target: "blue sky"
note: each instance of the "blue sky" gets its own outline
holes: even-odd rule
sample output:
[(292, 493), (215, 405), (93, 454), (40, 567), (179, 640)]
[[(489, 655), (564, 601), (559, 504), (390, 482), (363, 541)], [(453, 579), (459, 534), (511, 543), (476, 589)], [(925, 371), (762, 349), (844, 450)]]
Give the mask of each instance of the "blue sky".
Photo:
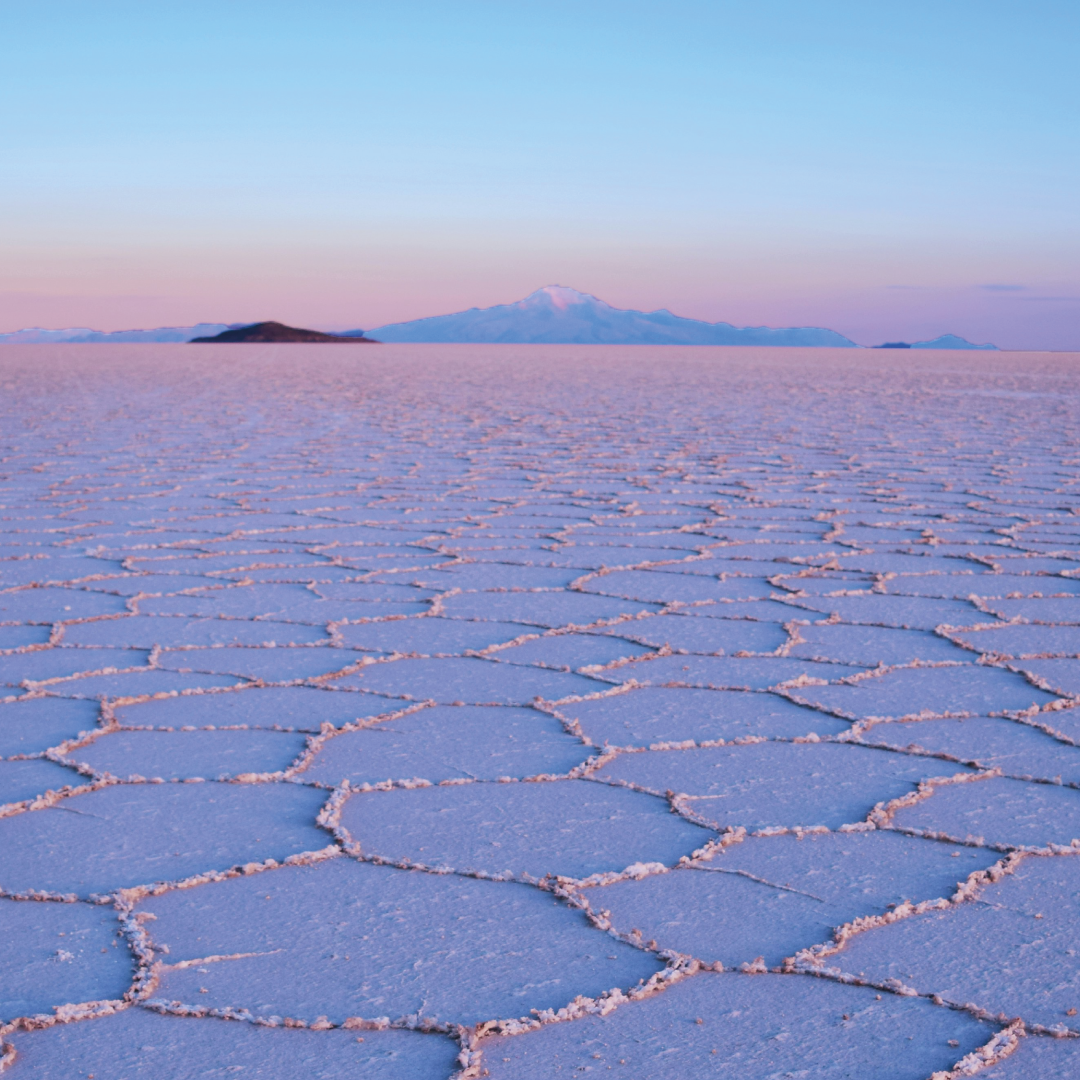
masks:
[(364, 326), (517, 299), (544, 283), (570, 284), (616, 304), (747, 324), (828, 325), (866, 343), (951, 332), (1012, 347), (1080, 348), (1080, 179), (1077, 110), (1080, 5), (1065, 3), (936, 2), (544, 3), (51, 3), (4, 7), (0, 48), (0, 200), (0, 331), (28, 325), (118, 327), (269, 318), (329, 328)]

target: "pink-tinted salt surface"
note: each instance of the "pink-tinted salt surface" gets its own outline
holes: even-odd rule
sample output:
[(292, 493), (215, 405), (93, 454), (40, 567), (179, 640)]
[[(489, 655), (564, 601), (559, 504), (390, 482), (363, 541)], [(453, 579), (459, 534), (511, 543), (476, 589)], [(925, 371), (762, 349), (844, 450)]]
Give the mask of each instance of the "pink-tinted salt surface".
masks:
[(3, 346), (0, 362), (0, 1070), (14, 1077), (254, 1076), (531, 1078), (591, 1071), (652, 1078), (1079, 1076), (1080, 928), (1080, 355), (828, 350), (478, 346), (89, 346)]

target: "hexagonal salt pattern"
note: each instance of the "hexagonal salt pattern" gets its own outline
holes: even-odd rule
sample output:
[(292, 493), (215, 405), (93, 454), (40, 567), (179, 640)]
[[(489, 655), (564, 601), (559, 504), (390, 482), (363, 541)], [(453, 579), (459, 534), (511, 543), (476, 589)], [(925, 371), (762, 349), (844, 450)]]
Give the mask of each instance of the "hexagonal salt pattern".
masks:
[(0, 420), (0, 1071), (15, 1078), (222, 1075), (520, 1080), (595, 1072), (639, 1078), (1079, 1076), (1080, 542), (1075, 487), (1080, 386), (1070, 358), (905, 356), (898, 369), (858, 352), (381, 346), (356, 350), (5, 346)]

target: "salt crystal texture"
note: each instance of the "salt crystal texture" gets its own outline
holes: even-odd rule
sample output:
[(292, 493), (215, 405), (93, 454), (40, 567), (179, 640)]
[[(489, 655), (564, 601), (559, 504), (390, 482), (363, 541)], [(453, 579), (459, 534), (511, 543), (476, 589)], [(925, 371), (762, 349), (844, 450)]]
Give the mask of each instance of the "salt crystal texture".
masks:
[(246, 1075), (510, 1080), (597, 1071), (636, 1077), (872, 1077), (886, 1080), (1079, 1075), (1080, 522), (1075, 505), (1080, 386), (1076, 356), (884, 354), (868, 351), (430, 345), (362, 348), (7, 345), (0, 350), (0, 1069), (13, 1077)]
[(1000, 859), (1000, 854), (981, 849), (973, 851), (884, 831), (755, 837), (726, 848), (723, 855), (708, 863), (588, 890), (585, 896), (593, 911), (604, 909), (616, 930), (640, 929), (643, 938), (656, 940), (659, 946), (733, 968), (762, 956), (767, 966), (776, 967), (800, 951), (832, 940), (833, 930), (859, 918), (881, 915), (900, 904), (951, 896), (964, 876), (986, 868)]
[(581, 913), (531, 886), (409, 871), (343, 858), (314, 866), (285, 867), (278, 872), (224, 880), (195, 890), (179, 890), (146, 899), (140, 909), (155, 916), (151, 931), (153, 944), (170, 948), (154, 1000), (198, 1007), (245, 1009), (260, 1017), (292, 1017), (312, 1024), (321, 1015), (340, 1025), (351, 1017), (373, 1018), (414, 1014), (457, 1025), (529, 1016), (531, 1010), (562, 1009), (578, 995), (596, 996), (613, 988), (628, 990), (663, 967), (659, 959), (597, 933)]
[(537, 698), (555, 699), (601, 691), (604, 687), (581, 675), (499, 663), (495, 660), (469, 657), (463, 658), (450, 657), (443, 659), (404, 659), (391, 663), (369, 665), (357, 673), (338, 680), (335, 685), (412, 700), (432, 700), (448, 703), (460, 701), (471, 704), (527, 704)]
[(176, 697), (159, 697), (115, 707), (113, 713), (120, 726), (169, 728), (198, 727), (261, 727), (318, 733), (324, 724), (340, 727), (395, 710), (396, 705), (381, 699), (354, 694), (338, 693), (316, 686), (294, 686), (289, 688), (265, 687), (245, 688), (243, 692), (205, 694)]
[(18, 1069), (13, 1075), (41, 1079), (68, 1074), (75, 1062), (83, 1074), (106, 1078), (153, 1077), (157, 1080), (187, 1080), (191, 1077), (237, 1074), (277, 1080), (299, 1076), (313, 1080), (412, 1080), (421, 1076), (444, 1077), (453, 1072), (459, 1047), (448, 1037), (396, 1030), (355, 1032), (347, 1030), (296, 1030), (163, 1015), (144, 1009), (130, 1009), (105, 1018), (78, 1024), (65, 1024), (14, 1036)]
[[(899, 723), (877, 724), (867, 730), (864, 737), (868, 742), (902, 748), (915, 744), (929, 751), (947, 755), (991, 769), (1000, 769), (1007, 775), (1033, 779), (1065, 781), (1072, 784), (1080, 783), (1080, 748), (1038, 728), (1002, 718), (975, 717), (966, 719), (927, 719), (917, 724)], [(1056, 713), (1046, 717), (1049, 724), (1057, 724), (1060, 714)]]
[(667, 750), (619, 755), (595, 775), (657, 793), (673, 791), (693, 797), (694, 810), (725, 827), (751, 829), (822, 826), (833, 829), (865, 820), (876, 805), (914, 793), (918, 781), (929, 777), (950, 776), (964, 771), (963, 766), (930, 758), (870, 749), (857, 744), (829, 742), (761, 742), (715, 748)]
[(0, 1024), (21, 1017), (43, 1014), (51, 1017), (54, 1007), (75, 1003), (122, 999), (132, 981), (133, 967), (131, 956), (117, 939), (119, 924), (115, 913), (107, 907), (58, 902), (34, 902), (0, 899), (0, 965), (5, 973), (0, 984)]
[(79, 785), (81, 778), (78, 773), (51, 761), (40, 759), (0, 761), (0, 806), (31, 800), (50, 791)]
[(1024, 782), (1009, 778), (990, 777), (975, 783), (936, 786), (930, 790), (930, 797), (898, 809), (893, 818), (896, 827), (1013, 847), (1044, 847), (1050, 844), (1070, 845), (1074, 839), (1080, 841), (1080, 799), (1075, 789), (1051, 784)]
[(219, 779), (237, 775), (282, 772), (305, 750), (306, 740), (304, 735), (264, 730), (132, 731), (120, 730), (104, 734), (89, 745), (68, 751), (71, 759), (97, 772), (123, 778), (137, 776), (174, 780), (198, 777)]
[(6, 704), (0, 704), (0, 756), (40, 753), (78, 736), (80, 732), (93, 730), (97, 725), (99, 708), (96, 702), (66, 700), (50, 697), (23, 697)]
[(270, 683), (289, 682), (333, 674), (359, 662), (360, 658), (353, 651), (330, 648), (295, 648), (287, 649), (248, 647), (215, 647), (173, 650), (162, 655), (159, 663), (162, 668), (233, 675)]
[(314, 823), (326, 793), (293, 785), (206, 783), (196, 784), (136, 783), (106, 786), (0, 819), (0, 848), (20, 853), (0, 868), (0, 888), (16, 892), (35, 889), (86, 896), (161, 881), (181, 880), (209, 871), (224, 871), (235, 865), (272, 858), (281, 860), (304, 851), (321, 849), (329, 839)]
[(603, 678), (622, 683), (631, 681), (648, 685), (680, 685), (727, 689), (763, 690), (794, 680), (812, 679), (826, 682), (860, 673), (861, 669), (853, 666), (777, 657), (725, 657), (676, 655), (642, 660), (602, 673)]
[(998, 669), (966, 666), (898, 668), (875, 677), (839, 686), (798, 688), (793, 693), (797, 700), (857, 717), (899, 717), (913, 714), (930, 715), (974, 714), (1009, 711), (1020, 712), (1056, 701), (1055, 696), (1030, 686), (1022, 676)]
[(1025, 1038), (1011, 1055), (986, 1074), (994, 1080), (1027, 1080), (1031, 1077), (1053, 1076), (1065, 1080), (1076, 1080), (1080, 1075), (1080, 1041), (1073, 1039), (1047, 1038)]
[(802, 707), (780, 695), (688, 688), (641, 687), (625, 693), (559, 704), (558, 713), (578, 723), (585, 734), (596, 744), (643, 748), (662, 743), (729, 741), (747, 737), (799, 737), (811, 734), (828, 735), (849, 731), (849, 723), (816, 710)]
[(576, 1023), (548, 1027), (527, 1038), (492, 1038), (483, 1043), (483, 1061), (493, 1080), (527, 1080), (567, 1072), (613, 1068), (632, 1076), (685, 1078), (806, 1076), (831, 1080), (858, 1076), (880, 1080), (923, 1080), (933, 1072), (943, 1072), (990, 1037), (992, 1029), (961, 1013), (937, 1009), (924, 1000), (878, 995), (864, 988), (806, 981), (794, 977), (703, 974), (651, 999), (624, 1007), (608, 1017), (588, 1017)]
[(389, 859), (514, 875), (584, 877), (595, 873), (619, 872), (634, 863), (673, 863), (713, 839), (713, 834), (672, 813), (666, 801), (634, 791), (581, 780), (569, 780), (562, 783), (482, 783), (432, 787), (417, 791), (398, 789), (359, 794), (350, 799), (341, 816), (342, 824), (363, 852)]
[[(668, 646), (677, 652), (716, 654), (739, 651), (771, 653), (785, 645), (789, 639), (787, 632), (778, 624), (767, 622), (752, 622), (744, 619), (698, 618), (684, 614), (662, 614), (650, 619), (636, 620), (633, 624), (610, 631), (632, 640), (654, 646)], [(697, 577), (690, 580), (690, 585), (697, 585)]]
[(531, 708), (456, 705), (424, 707), (322, 740), (303, 776), (305, 781), (322, 783), (332, 787), (347, 779), (354, 787), (391, 780), (421, 778), (435, 783), (447, 780), (496, 780), (503, 777), (521, 778), (541, 774), (565, 774), (585, 763), (592, 750), (565, 730), (555, 717)]
[[(843, 952), (828, 959), (831, 964), (881, 983), (893, 978), (923, 994), (935, 994), (954, 1004), (970, 1003), (992, 1015), (1022, 1016), (1031, 1025), (1071, 1027), (1069, 1010), (1080, 993), (1080, 962), (1077, 957), (1074, 923), (1080, 895), (1080, 858), (1070, 857), (1027, 857), (1011, 873), (980, 890), (978, 901), (915, 916), (855, 937)], [(978, 950), (969, 948), (977, 940)]]

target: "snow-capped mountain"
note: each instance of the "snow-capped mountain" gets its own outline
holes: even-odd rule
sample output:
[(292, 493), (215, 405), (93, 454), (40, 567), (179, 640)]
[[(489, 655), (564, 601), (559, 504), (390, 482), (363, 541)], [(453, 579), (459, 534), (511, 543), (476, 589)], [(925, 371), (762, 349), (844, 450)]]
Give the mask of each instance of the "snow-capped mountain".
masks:
[(203, 323), (187, 327), (167, 327), (144, 330), (130, 330), (110, 332), (102, 332), (87, 328), (48, 329), (31, 328), (0, 334), (0, 343), (74, 343), (97, 342), (113, 343), (132, 342), (187, 342), (197, 336), (213, 336), (240, 324)]
[(664, 309), (648, 312), (615, 308), (594, 296), (564, 286), (550, 285), (537, 290), (519, 302), (382, 326), (367, 332), (383, 342), (538, 343), (676, 345), (748, 345), (857, 347), (853, 341), (831, 330), (811, 327), (803, 328), (736, 327), (728, 323), (711, 323), (677, 316)]

